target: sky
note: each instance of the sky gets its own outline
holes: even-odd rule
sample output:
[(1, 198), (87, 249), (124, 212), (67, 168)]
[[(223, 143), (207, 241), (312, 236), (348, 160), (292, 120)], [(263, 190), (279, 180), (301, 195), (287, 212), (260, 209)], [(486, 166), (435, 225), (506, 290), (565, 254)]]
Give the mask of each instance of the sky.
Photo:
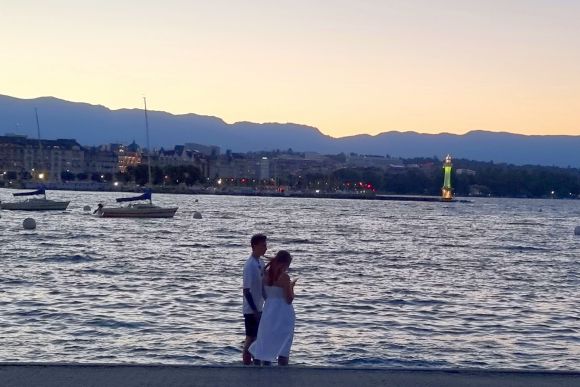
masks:
[(230, 123), (241, 121), (296, 123), (314, 126), (327, 135), (339, 137), (365, 133), (373, 135), (390, 130), (462, 134), (472, 130), (506, 131), (511, 133), (580, 135), (580, 1), (574, 0), (154, 0), (0, 0), (0, 94), (21, 98), (52, 96), (71, 101), (103, 105), (112, 109), (142, 107), (142, 97), (147, 96), (148, 108), (177, 114), (192, 113), (219, 117)]

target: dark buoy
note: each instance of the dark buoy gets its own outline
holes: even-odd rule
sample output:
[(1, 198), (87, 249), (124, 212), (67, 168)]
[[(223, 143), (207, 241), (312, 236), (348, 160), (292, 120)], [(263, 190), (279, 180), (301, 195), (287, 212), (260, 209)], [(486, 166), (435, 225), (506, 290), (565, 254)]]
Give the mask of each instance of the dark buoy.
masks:
[(36, 221), (32, 218), (25, 218), (23, 222), (23, 228), (28, 230), (32, 230), (36, 228)]

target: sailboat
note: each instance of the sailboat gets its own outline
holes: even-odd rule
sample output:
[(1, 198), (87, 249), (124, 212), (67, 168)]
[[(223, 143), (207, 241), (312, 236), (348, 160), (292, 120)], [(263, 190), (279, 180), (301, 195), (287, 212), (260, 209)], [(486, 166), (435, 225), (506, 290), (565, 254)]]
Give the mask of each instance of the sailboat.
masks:
[(149, 134), (149, 126), (148, 121), (146, 100), (144, 97), (144, 106), (146, 129), (148, 161), (148, 187), (143, 194), (135, 197), (123, 198), (117, 198), (116, 202), (149, 201), (148, 203), (133, 203), (123, 207), (106, 207), (99, 205), (95, 213), (101, 217), (114, 218), (173, 218), (178, 208), (179, 207), (160, 207), (152, 203), (151, 165)]
[(54, 210), (65, 211), (71, 201), (55, 201), (46, 198), (46, 192), (44, 188), (39, 188), (38, 190), (29, 192), (14, 193), (13, 196), (17, 197), (22, 196), (31, 196), (44, 195), (44, 198), (30, 198), (23, 201), (17, 202), (0, 203), (0, 209), (7, 210), (37, 211)]
[[(44, 197), (35, 197), (17, 202), (0, 203), (0, 209), (9, 210), (34, 211), (45, 211), (49, 210), (62, 211), (66, 210), (71, 201), (58, 201), (47, 199), (45, 187), (42, 184), (37, 190), (26, 192), (15, 193), (12, 195), (16, 197), (25, 196), (38, 196), (42, 195)], [(40, 177), (43, 175), (39, 172), (44, 169), (44, 161), (42, 144), (41, 142), (40, 127), (38, 115), (38, 111), (35, 107), (35, 113), (37, 128), (39, 152), (37, 171)]]
[(161, 207), (153, 204), (151, 199), (152, 193), (150, 189), (147, 189), (143, 194), (135, 197), (123, 198), (117, 198), (116, 202), (124, 202), (148, 200), (150, 203), (133, 203), (123, 207), (98, 207), (96, 214), (102, 217), (113, 218), (172, 218), (175, 214), (178, 208), (179, 207)]

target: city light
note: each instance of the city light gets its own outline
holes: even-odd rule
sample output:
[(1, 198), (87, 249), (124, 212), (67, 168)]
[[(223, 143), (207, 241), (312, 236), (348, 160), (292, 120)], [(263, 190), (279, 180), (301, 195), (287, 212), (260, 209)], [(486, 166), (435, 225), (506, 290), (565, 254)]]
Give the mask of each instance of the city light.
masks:
[(39, 173), (38, 176), (38, 178), (42, 180), (42, 178), (43, 180), (45, 176), (44, 173)]

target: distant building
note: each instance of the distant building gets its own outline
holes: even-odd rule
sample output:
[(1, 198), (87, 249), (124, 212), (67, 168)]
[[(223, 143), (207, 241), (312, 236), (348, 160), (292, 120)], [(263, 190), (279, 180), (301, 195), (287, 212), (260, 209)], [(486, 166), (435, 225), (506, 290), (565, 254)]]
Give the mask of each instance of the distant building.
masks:
[(270, 179), (271, 175), (270, 174), (270, 160), (266, 157), (261, 157), (263, 158), (259, 159), (257, 163), (258, 171), (257, 175), (260, 180)]
[(310, 152), (307, 159), (306, 155), (294, 154), (282, 154), (270, 160), (270, 174), (272, 178), (284, 178), (290, 176), (297, 176), (309, 174), (330, 174), (339, 167), (340, 163), (326, 156), (313, 156)]
[(111, 150), (106, 150), (101, 147), (92, 147), (90, 148), (86, 148), (85, 157), (85, 168), (84, 172), (89, 173), (105, 174), (109, 173), (113, 175), (119, 172), (119, 159), (118, 154)]
[(183, 145), (185, 149), (193, 151), (196, 151), (207, 156), (217, 157), (220, 153), (220, 147), (212, 145), (203, 145), (195, 143), (187, 143)]
[(85, 166), (84, 157), (84, 149), (74, 139), (38, 140), (29, 139), (25, 136), (0, 136), (0, 168), (4, 171), (17, 173), (24, 178), (29, 177), (35, 179), (49, 181), (61, 181), (61, 172), (66, 171), (73, 173), (78, 173), (83, 172)]
[(394, 158), (377, 155), (368, 155), (348, 154), (345, 162), (347, 166), (352, 167), (373, 167), (377, 168), (386, 169), (391, 168), (392, 165), (403, 165), (402, 161), (398, 158)]
[(217, 177), (232, 178), (239, 179), (237, 178), (257, 179), (259, 178), (259, 174), (257, 166), (258, 164), (256, 159), (240, 153), (233, 153), (229, 152), (229, 153), (219, 158), (219, 160), (213, 165), (212, 172), (212, 177)]
[(141, 148), (133, 141), (130, 145), (126, 146), (119, 146), (116, 151), (118, 159), (118, 171), (121, 173), (126, 173), (129, 167), (135, 167), (140, 165), (142, 161), (142, 157)]
[(325, 156), (319, 153), (315, 152), (305, 152), (304, 155), (304, 159), (309, 160), (317, 160), (321, 161), (325, 159)]
[(196, 150), (192, 150), (186, 145), (176, 145), (173, 150), (167, 150), (161, 149), (157, 152), (155, 154), (156, 165), (162, 168), (168, 166), (196, 166), (200, 171), (202, 176), (206, 178), (209, 176), (209, 156), (206, 154)]

